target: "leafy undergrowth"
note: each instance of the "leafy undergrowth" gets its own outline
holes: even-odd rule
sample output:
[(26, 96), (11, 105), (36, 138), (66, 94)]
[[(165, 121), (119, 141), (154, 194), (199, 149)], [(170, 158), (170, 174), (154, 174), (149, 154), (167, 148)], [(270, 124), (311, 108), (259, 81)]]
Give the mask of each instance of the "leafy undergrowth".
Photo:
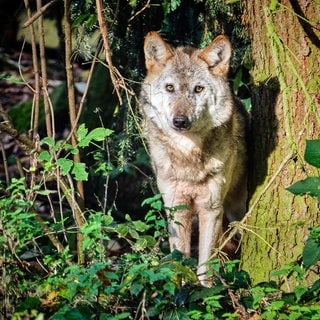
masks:
[[(320, 280), (309, 286), (302, 285), (305, 274), (318, 262), (320, 250), (320, 228), (311, 229), (301, 264), (294, 263), (282, 270), (275, 272), (275, 277), (287, 275), (292, 272), (296, 273), (297, 286), (289, 293), (283, 292), (274, 281), (252, 286), (249, 274), (239, 268), (239, 261), (227, 261), (223, 263), (217, 258), (209, 262), (213, 284), (212, 288), (204, 288), (199, 285), (196, 275), (196, 260), (184, 258), (179, 252), (168, 253), (164, 240), (167, 236), (165, 221), (161, 213), (163, 209), (160, 194), (145, 200), (143, 205), (150, 208), (144, 220), (132, 221), (128, 214), (124, 223), (115, 221), (111, 213), (89, 212), (81, 231), (86, 236), (82, 246), (88, 262), (84, 265), (77, 264), (69, 247), (60, 252), (45, 252), (46, 248), (40, 245), (43, 234), (32, 210), (32, 203), (25, 199), (29, 190), (25, 187), (23, 179), (14, 181), (7, 190), (12, 196), (0, 198), (1, 218), (1, 248), (2, 279), (1, 302), (6, 312), (3, 316), (8, 319), (188, 319), (320, 319), (320, 306), (319, 302)], [(117, 255), (108, 254), (105, 249), (108, 243), (113, 243), (116, 238), (118, 243), (126, 242), (128, 250)], [(28, 261), (27, 253), (33, 253), (31, 261)]]
[[(79, 228), (75, 223), (74, 212), (62, 207), (63, 216), (59, 220), (55, 214), (51, 217), (41, 217), (38, 200), (39, 196), (48, 197), (54, 192), (41, 179), (30, 188), (25, 178), (12, 180), (0, 195), (0, 241), (1, 289), (0, 293), (1, 317), (5, 319), (78, 319), (266, 319), (320, 319), (320, 279), (306, 285), (304, 280), (310, 272), (318, 273), (320, 254), (320, 227), (311, 227), (302, 255), (302, 259), (273, 272), (273, 281), (253, 285), (249, 273), (241, 269), (239, 260), (223, 261), (215, 258), (209, 261), (209, 274), (213, 284), (211, 288), (201, 287), (196, 274), (196, 261), (191, 258), (185, 258), (179, 251), (169, 252), (166, 240), (168, 238), (166, 221), (163, 215), (164, 210), (160, 194), (144, 200), (142, 206), (148, 210), (144, 220), (133, 220), (129, 215), (125, 215), (123, 221), (117, 221), (112, 211), (86, 211)], [(41, 141), (43, 148), (38, 157), (43, 167), (43, 176), (50, 177), (58, 168), (61, 172), (60, 183), (64, 183), (63, 176), (71, 175), (76, 180), (88, 178), (84, 165), (76, 165), (67, 154), (74, 154), (93, 143), (97, 145), (112, 134), (111, 130), (97, 128), (90, 132), (84, 126), (80, 126), (78, 132), (79, 144), (75, 147), (46, 138)], [(281, 286), (288, 276), (295, 277), (296, 286), (287, 292)], [(308, 142), (305, 158), (313, 163), (308, 150), (318, 157), (313, 144)], [(288, 190), (301, 194), (311, 192), (298, 184), (298, 191), (293, 187)], [(58, 158), (52, 156), (59, 150), (63, 150), (65, 155)], [(69, 197), (69, 191), (65, 190), (61, 199)], [(315, 184), (319, 179), (312, 179)], [(174, 211), (180, 208), (170, 208)], [(315, 149), (320, 150), (320, 145)]]

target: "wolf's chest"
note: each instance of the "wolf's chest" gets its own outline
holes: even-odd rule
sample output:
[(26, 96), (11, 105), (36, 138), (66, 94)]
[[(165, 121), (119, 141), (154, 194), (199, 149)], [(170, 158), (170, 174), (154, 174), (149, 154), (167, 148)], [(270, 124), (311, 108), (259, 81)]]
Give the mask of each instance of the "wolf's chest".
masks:
[(182, 138), (179, 142), (172, 139), (166, 143), (155, 145), (151, 154), (154, 165), (156, 167), (157, 175), (161, 175), (164, 179), (170, 179), (194, 182), (201, 182), (211, 177), (222, 170), (223, 170), (223, 162), (217, 159), (213, 153), (208, 153), (207, 150), (203, 150), (200, 146), (192, 142), (184, 141)]

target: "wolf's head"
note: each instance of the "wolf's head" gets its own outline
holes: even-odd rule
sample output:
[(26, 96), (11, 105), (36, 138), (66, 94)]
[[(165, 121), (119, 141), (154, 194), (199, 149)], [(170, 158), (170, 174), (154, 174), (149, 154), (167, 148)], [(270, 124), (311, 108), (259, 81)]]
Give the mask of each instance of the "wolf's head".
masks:
[(231, 53), (231, 44), (225, 36), (219, 36), (215, 39), (204, 49), (198, 49), (190, 47), (179, 47), (175, 50), (155, 32), (151, 32), (146, 35), (144, 48), (147, 74), (142, 87), (141, 100), (145, 116), (152, 120), (157, 126), (164, 130), (173, 130), (183, 132), (194, 132), (206, 130), (222, 125), (230, 119), (232, 111), (232, 98), (227, 80)]

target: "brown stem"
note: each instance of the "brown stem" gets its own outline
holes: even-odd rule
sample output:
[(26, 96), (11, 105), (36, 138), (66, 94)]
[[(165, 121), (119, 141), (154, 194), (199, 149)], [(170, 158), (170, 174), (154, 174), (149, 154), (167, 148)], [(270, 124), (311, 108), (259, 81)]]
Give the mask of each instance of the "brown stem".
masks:
[(35, 145), (32, 140), (31, 140), (25, 135), (24, 134), (20, 134), (17, 130), (10, 126), (1, 122), (0, 123), (0, 131), (6, 132), (8, 134), (13, 137), (21, 148), (29, 153), (32, 153), (37, 150), (35, 150)]
[[(31, 40), (32, 56), (34, 73), (35, 81), (34, 96), (32, 113), (32, 117), (31, 124), (33, 131), (33, 138), (37, 137), (38, 132), (39, 120), (40, 96), (40, 75), (38, 63), (37, 51), (36, 44), (36, 40), (34, 26), (30, 23), (29, 28), (31, 36)], [(28, 17), (31, 17), (31, 10), (29, 4), (29, 0), (24, 0), (27, 13)]]
[(46, 10), (52, 5), (59, 0), (51, 0), (50, 2), (43, 6), (39, 8), (37, 8), (38, 10), (33, 16), (29, 16), (28, 14), (28, 19), (23, 25), (23, 27), (27, 27), (31, 25), (32, 23), (42, 15), (43, 15)]
[(51, 242), (55, 247), (59, 253), (63, 252), (64, 248), (63, 244), (59, 241), (59, 240), (52, 232), (48, 226), (38, 213), (37, 215), (36, 213), (35, 218), (39, 223), (42, 229), (48, 237)]
[(8, 163), (4, 147), (2, 142), (0, 140), (0, 147), (3, 160), (3, 166), (5, 174), (6, 180), (6, 184), (9, 185), (10, 181), (10, 177), (9, 172)]
[[(48, 83), (47, 74), (46, 58), (45, 49), (44, 29), (43, 24), (43, 16), (41, 15), (40, 14), (38, 22), (39, 42), (40, 59), (41, 71), (41, 79), (42, 93), (44, 104), (44, 109), (46, 126), (47, 134), (48, 137), (53, 137), (53, 132), (51, 114), (49, 102), (49, 98), (47, 92), (47, 81)], [(41, 8), (41, 4), (42, 0), (37, 0), (37, 9), (40, 10)]]
[(104, 49), (105, 53), (106, 61), (109, 67), (109, 71), (111, 80), (116, 91), (120, 105), (122, 104), (122, 100), (120, 92), (120, 85), (121, 79), (117, 79), (115, 76), (114, 67), (112, 63), (111, 52), (109, 44), (108, 34), (108, 30), (106, 22), (106, 20), (103, 14), (104, 10), (103, 9), (102, 0), (96, 0), (97, 13), (100, 30), (102, 36)]
[[(75, 94), (74, 85), (74, 80), (73, 69), (71, 61), (72, 57), (72, 33), (71, 26), (72, 24), (70, 12), (70, 8), (71, 0), (64, 0), (65, 22), (65, 63), (67, 82), (68, 98), (69, 112), (71, 128), (76, 127), (77, 117)], [(82, 212), (85, 206), (84, 203), (84, 189), (82, 181), (76, 181), (76, 191), (78, 195), (78, 200), (79, 206), (75, 207), (74, 210), (75, 219), (79, 228), (80, 229), (83, 224), (83, 219)], [(81, 265), (85, 263), (85, 259), (84, 254), (82, 248), (83, 236), (79, 230), (77, 243), (78, 251), (78, 261)], [(77, 145), (77, 138), (75, 132), (71, 138), (71, 142), (74, 147)], [(81, 162), (80, 154), (78, 153), (74, 155), (74, 162), (79, 163)]]

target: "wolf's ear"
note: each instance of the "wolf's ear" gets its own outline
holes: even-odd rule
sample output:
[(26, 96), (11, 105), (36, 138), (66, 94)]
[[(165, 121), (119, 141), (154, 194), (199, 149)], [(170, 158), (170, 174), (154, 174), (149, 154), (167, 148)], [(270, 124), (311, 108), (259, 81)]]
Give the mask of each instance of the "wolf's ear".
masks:
[(174, 55), (172, 48), (157, 34), (158, 33), (152, 31), (147, 34), (145, 40), (144, 45), (145, 61), (147, 70), (149, 70), (153, 67), (156, 66), (160, 66), (164, 65), (167, 60)]
[(199, 56), (202, 59), (209, 65), (210, 70), (214, 75), (218, 75), (227, 76), (229, 69), (230, 60), (232, 51), (231, 44), (227, 37), (220, 35), (211, 42), (207, 47), (203, 49)]

